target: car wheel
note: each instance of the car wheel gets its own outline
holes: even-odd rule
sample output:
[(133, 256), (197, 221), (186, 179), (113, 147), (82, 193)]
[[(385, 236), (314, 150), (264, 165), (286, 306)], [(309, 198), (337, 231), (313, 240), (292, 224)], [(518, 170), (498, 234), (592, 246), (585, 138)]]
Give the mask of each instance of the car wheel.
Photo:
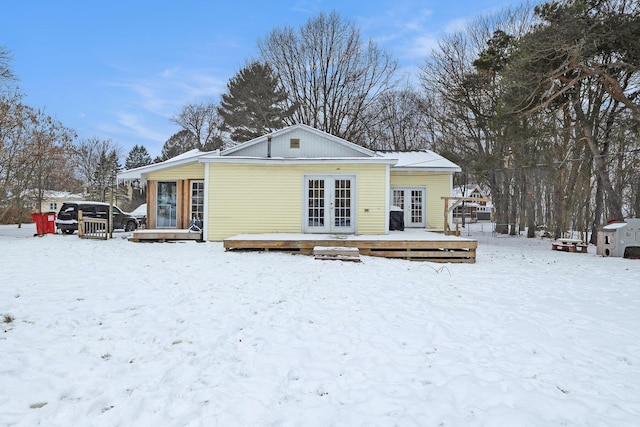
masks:
[(126, 231), (128, 232), (133, 231), (137, 228), (135, 223), (133, 221), (129, 221), (126, 225), (125, 230)]

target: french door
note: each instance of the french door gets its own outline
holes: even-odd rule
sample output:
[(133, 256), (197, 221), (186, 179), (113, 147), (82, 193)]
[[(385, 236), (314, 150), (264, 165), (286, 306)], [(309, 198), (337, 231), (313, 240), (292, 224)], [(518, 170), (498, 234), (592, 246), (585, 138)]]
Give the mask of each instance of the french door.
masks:
[(191, 211), (190, 220), (197, 220), (204, 221), (204, 181), (191, 181)]
[(305, 176), (305, 214), (303, 231), (307, 233), (353, 233), (355, 229), (355, 176), (349, 175), (320, 175), (318, 176)]
[(404, 223), (405, 227), (426, 227), (426, 189), (418, 187), (407, 187), (405, 188), (397, 187), (392, 189), (393, 193), (393, 197), (392, 204), (401, 208), (404, 213)]

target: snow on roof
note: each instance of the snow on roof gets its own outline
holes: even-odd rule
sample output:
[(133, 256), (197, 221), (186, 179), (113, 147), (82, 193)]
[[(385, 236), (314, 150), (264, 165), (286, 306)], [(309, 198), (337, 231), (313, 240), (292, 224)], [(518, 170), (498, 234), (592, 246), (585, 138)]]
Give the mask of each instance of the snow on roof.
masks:
[(479, 185), (475, 184), (468, 184), (465, 188), (457, 187), (453, 188), (452, 192), (452, 196), (459, 197), (470, 197), (473, 192), (477, 190), (478, 193), (483, 197), (488, 197), (486, 192), (481, 189)]
[(197, 149), (193, 149), (178, 155), (165, 161), (124, 171), (118, 173), (116, 177), (120, 180), (126, 180), (141, 179), (143, 174), (166, 168), (188, 163), (197, 160), (197, 158), (205, 154), (215, 156), (220, 154), (218, 150), (211, 152), (204, 152)]
[(615, 222), (617, 223), (612, 223), (607, 225), (602, 228), (606, 229), (611, 230), (622, 228), (627, 226), (628, 224), (625, 222)]
[(81, 199), (85, 197), (81, 194), (75, 194), (67, 191), (45, 190), (43, 195), (45, 199)]
[(397, 163), (392, 169), (408, 169), (439, 171), (451, 171), (453, 172), (462, 170), (459, 166), (440, 155), (430, 150), (426, 150), (404, 152), (400, 151), (379, 151), (375, 154), (382, 157), (392, 159), (397, 159)]

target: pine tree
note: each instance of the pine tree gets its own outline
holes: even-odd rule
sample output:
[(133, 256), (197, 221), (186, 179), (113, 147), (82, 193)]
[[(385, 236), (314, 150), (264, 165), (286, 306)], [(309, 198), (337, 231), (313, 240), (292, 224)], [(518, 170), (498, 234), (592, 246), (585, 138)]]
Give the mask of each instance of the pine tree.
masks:
[(186, 152), (195, 148), (197, 148), (198, 142), (196, 137), (190, 130), (183, 129), (170, 137), (163, 146), (160, 158), (155, 160), (164, 161)]
[(223, 94), (218, 112), (224, 121), (222, 129), (231, 133), (231, 140), (238, 142), (247, 141), (275, 130), (283, 128), (292, 115), (294, 110), (293, 106), (286, 107), (288, 97), (272, 68), (267, 64), (254, 61), (239, 71), (227, 84), (227, 93)]
[(131, 169), (152, 164), (152, 160), (146, 148), (142, 145), (138, 145), (136, 144), (129, 153), (125, 162), (125, 169)]

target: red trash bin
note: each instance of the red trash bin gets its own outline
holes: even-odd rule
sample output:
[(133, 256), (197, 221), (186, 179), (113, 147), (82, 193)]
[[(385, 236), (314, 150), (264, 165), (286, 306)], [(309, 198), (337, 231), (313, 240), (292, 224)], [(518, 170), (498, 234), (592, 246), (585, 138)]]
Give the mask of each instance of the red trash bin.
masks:
[(56, 212), (42, 213), (37, 212), (31, 214), (32, 219), (36, 225), (37, 235), (51, 234), (55, 234), (56, 230), (55, 229)]

